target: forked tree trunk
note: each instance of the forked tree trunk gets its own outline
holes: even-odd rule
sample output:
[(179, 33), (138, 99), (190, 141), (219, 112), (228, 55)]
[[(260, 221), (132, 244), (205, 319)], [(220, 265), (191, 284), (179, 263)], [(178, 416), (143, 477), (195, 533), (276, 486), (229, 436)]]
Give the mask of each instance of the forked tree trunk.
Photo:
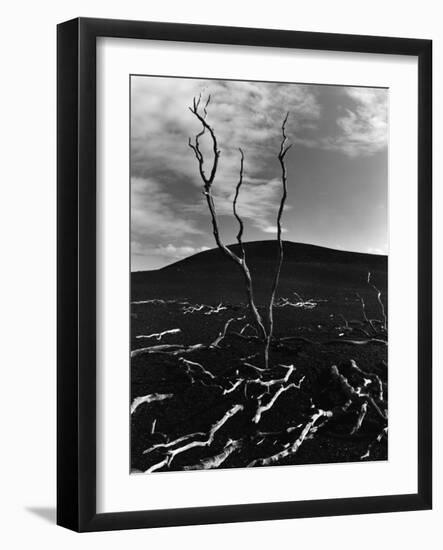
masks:
[[(244, 163), (244, 154), (240, 148), (240, 163), (239, 180), (237, 184), (233, 204), (233, 213), (239, 224), (239, 230), (237, 236), (237, 241), (240, 247), (240, 255), (236, 254), (223, 243), (219, 229), (216, 209), (212, 191), (212, 187), (217, 170), (220, 153), (215, 132), (206, 120), (207, 114), (207, 108), (210, 102), (211, 96), (209, 96), (200, 113), (201, 95), (198, 99), (194, 98), (193, 104), (189, 109), (200, 122), (203, 129), (194, 137), (194, 143), (189, 137), (189, 146), (193, 151), (198, 162), (199, 171), (203, 184), (203, 188), (211, 218), (214, 238), (217, 245), (224, 254), (240, 268), (244, 279), (249, 309), (255, 326), (260, 337), (265, 343), (264, 357), (265, 367), (269, 366), (269, 350), (273, 334), (274, 323), (273, 318), (273, 308), (283, 260), (283, 249), (281, 221), (287, 194), (287, 174), (285, 162), (285, 156), (291, 145), (287, 145), (287, 138), (285, 128), (289, 113), (285, 117), (282, 126), (282, 139), (278, 156), (282, 172), (282, 183), (283, 191), (277, 217), (277, 237), (279, 248), (276, 268), (267, 311), (268, 311), (267, 328), (254, 299), (252, 278), (246, 260), (242, 237), (244, 228), (242, 220), (237, 211), (237, 202), (240, 190), (243, 183)], [(199, 140), (208, 131), (212, 142), (213, 160), (208, 176), (204, 168), (204, 159)]]

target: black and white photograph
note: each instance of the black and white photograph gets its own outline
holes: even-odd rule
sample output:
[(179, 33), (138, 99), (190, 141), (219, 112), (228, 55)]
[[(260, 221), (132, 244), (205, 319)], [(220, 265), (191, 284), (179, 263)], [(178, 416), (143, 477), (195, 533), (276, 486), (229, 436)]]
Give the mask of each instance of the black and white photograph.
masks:
[(131, 226), (131, 473), (388, 460), (388, 313), (387, 309), (388, 229), (388, 89), (296, 83), (235, 81), (130, 75)]
[(223, 4), (87, 0), (5, 3), (2, 105), (6, 151), (3, 160), (2, 268), (2, 419), (2, 548), (31, 549), (40, 539), (48, 550), (96, 550), (98, 539), (107, 550), (135, 549), (266, 550), (293, 544), (307, 549), (374, 550), (373, 546), (434, 549), (441, 546), (443, 483), (434, 483), (442, 458), (442, 370), (443, 295), (438, 284), (442, 279), (443, 187), (432, 183), (443, 179), (441, 115), (443, 111), (443, 36), (439, 3), (428, 0), (408, 6), (377, 0), (358, 9), (352, 0), (259, 3), (225, 0)]

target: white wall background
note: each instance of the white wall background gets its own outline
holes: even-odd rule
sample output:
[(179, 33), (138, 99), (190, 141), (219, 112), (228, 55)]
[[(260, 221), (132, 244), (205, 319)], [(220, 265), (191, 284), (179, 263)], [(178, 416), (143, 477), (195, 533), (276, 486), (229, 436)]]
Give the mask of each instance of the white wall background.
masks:
[(299, 30), (430, 38), (434, 40), (434, 86), (435, 280), (443, 276), (440, 240), (443, 230), (438, 214), (443, 206), (442, 180), (443, 162), (437, 153), (443, 150), (443, 38), (441, 2), (429, 0), (396, 2), (392, 1), (318, 0), (309, 3), (292, 0), (278, 0), (260, 5), (256, 0), (212, 2), (197, 0), (189, 3), (178, 0), (152, 3), (129, 0), (70, 0), (58, 3), (42, 0), (8, 3), (2, 9), (0, 106), (1, 152), (0, 236), (1, 240), (0, 301), (0, 393), (1, 442), (0, 463), (0, 541), (5, 548), (12, 549), (33, 546), (49, 548), (96, 548), (98, 543), (109, 549), (140, 546), (151, 548), (265, 548), (279, 546), (328, 549), (414, 547), (439, 548), (443, 537), (441, 531), (443, 496), (439, 464), (443, 464), (441, 425), (443, 410), (438, 401), (442, 384), (440, 335), (442, 330), (442, 292), (436, 287), (434, 296), (435, 370), (435, 506), (432, 512), (421, 512), (194, 527), (77, 535), (54, 525), (55, 507), (55, 129), (56, 118), (55, 101), (55, 27), (58, 22), (78, 16), (101, 17), (292, 29)]

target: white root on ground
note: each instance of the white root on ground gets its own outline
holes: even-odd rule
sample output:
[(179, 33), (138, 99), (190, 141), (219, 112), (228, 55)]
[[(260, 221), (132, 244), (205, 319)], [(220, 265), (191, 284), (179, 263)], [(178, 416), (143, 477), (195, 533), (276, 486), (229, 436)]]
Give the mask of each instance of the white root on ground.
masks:
[(248, 362), (243, 362), (242, 366), (245, 366), (253, 369), (260, 373), (264, 372), (262, 373), (268, 372), (268, 369), (262, 368), (252, 364)]
[(131, 351), (131, 358), (146, 354), (159, 353), (173, 355), (175, 356), (188, 353), (191, 353), (197, 350), (204, 349), (208, 348), (203, 344), (196, 344), (188, 346), (177, 345), (169, 344), (164, 344), (140, 348)]
[[(215, 383), (214, 380), (216, 380), (216, 376), (206, 369), (199, 363), (192, 361), (187, 360), (182, 357), (179, 360), (180, 364), (184, 366), (186, 374), (187, 374), (191, 381), (191, 384), (199, 383), (207, 387), (218, 388), (221, 390), (225, 390), (223, 385)], [(208, 382), (204, 380), (205, 376), (210, 378), (212, 380)]]
[(208, 433), (206, 439), (202, 440), (195, 440), (188, 443), (180, 447), (174, 449), (168, 450), (168, 464), (170, 465), (172, 461), (177, 455), (196, 447), (206, 447), (210, 446), (213, 442), (216, 432), (232, 417), (240, 411), (244, 409), (243, 405), (237, 404), (230, 408), (220, 420), (213, 424)]
[(131, 305), (155, 304), (159, 304), (164, 305), (171, 304), (186, 305), (190, 302), (184, 301), (171, 300), (155, 299), (150, 299), (146, 300), (142, 300), (136, 301), (131, 302)]
[[(286, 445), (284, 449), (270, 456), (256, 459), (247, 466), (268, 466), (276, 463), (296, 453), (305, 440), (312, 438), (317, 430), (337, 414), (343, 413), (349, 410), (352, 405), (359, 404), (359, 413), (355, 424), (351, 431), (351, 435), (355, 434), (360, 428), (366, 416), (370, 404), (381, 418), (386, 422), (386, 417), (375, 402), (372, 396), (363, 392), (361, 387), (354, 388), (343, 375), (339, 371), (335, 365), (331, 367), (332, 376), (337, 379), (347, 399), (346, 403), (331, 410), (327, 411), (320, 409), (315, 412), (303, 428), (300, 434), (294, 443)], [(372, 447), (384, 437), (387, 433), (387, 426), (384, 426), (383, 430), (369, 446), (367, 452), (359, 458), (363, 459), (369, 457)], [(291, 427), (286, 430), (288, 433), (295, 428)], [(258, 435), (266, 435), (260, 431)], [(324, 421), (319, 425), (321, 418)], [(280, 394), (277, 391), (275, 395)]]
[(258, 405), (257, 410), (253, 418), (253, 422), (257, 424), (260, 420), (263, 413), (270, 410), (280, 395), (285, 392), (292, 388), (300, 389), (300, 386), (304, 379), (303, 376), (298, 385), (292, 383), (286, 386), (282, 385), (274, 394), (269, 400), (266, 404), (262, 404), (264, 395), (266, 394), (261, 395), (258, 399)]
[(258, 333), (256, 327), (255, 327), (249, 323), (247, 323), (239, 332), (240, 335), (243, 335), (248, 328), (254, 331), (254, 336), (258, 336)]
[(155, 464), (149, 467), (144, 473), (151, 473), (161, 468), (162, 467), (167, 465), (168, 461), (168, 459), (166, 458), (164, 459), (158, 463)]
[(172, 441), (164, 443), (158, 443), (153, 445), (147, 449), (144, 450), (142, 454), (148, 454), (158, 449), (168, 449), (183, 442), (196, 437), (204, 437), (206, 434), (203, 432), (196, 432), (187, 434), (176, 439)]
[[(266, 388), (266, 393), (269, 393), (272, 386), (280, 384), (284, 384), (288, 382), (291, 375), (295, 369), (293, 365), (279, 365), (279, 366), (287, 369), (285, 376), (281, 378), (268, 380), (264, 380), (259, 376), (263, 373), (269, 373), (268, 369), (261, 368), (246, 362), (243, 362), (240, 367), (244, 366), (252, 368), (258, 372), (258, 378), (238, 378), (232, 382), (230, 387), (224, 389), (223, 394), (224, 396), (234, 391), (244, 383), (245, 387), (245, 396), (249, 384), (257, 384)], [(260, 399), (265, 393), (262, 393), (259, 397)], [(300, 380), (299, 384), (302, 382), (305, 377)], [(299, 389), (299, 385), (293, 385)]]
[(143, 451), (143, 454), (148, 454), (156, 450), (164, 449), (166, 453), (165, 459), (150, 467), (146, 472), (148, 473), (156, 470), (166, 465), (170, 465), (175, 456), (195, 447), (207, 447), (212, 444), (216, 433), (230, 418), (245, 408), (238, 404), (233, 406), (225, 413), (223, 417), (212, 425), (208, 433), (198, 432), (187, 434), (167, 443), (158, 443)]
[(375, 373), (370, 373), (361, 369), (356, 363), (354, 359), (350, 360), (351, 367), (364, 377), (366, 377), (371, 382), (375, 383), (378, 389), (378, 395), (377, 397), (379, 401), (383, 401), (384, 397), (383, 396), (383, 383), (379, 376)]
[(135, 337), (138, 339), (147, 339), (154, 338), (160, 341), (164, 335), (176, 334), (181, 333), (181, 329), (177, 328), (174, 329), (171, 329), (163, 331), (164, 332), (155, 333), (148, 335), (139, 335)]
[(201, 312), (205, 315), (211, 315), (220, 313), (220, 312), (228, 309), (227, 306), (223, 306), (220, 302), (216, 307), (209, 305), (203, 304), (193, 305), (189, 305), (183, 308), (183, 314), (192, 314), (197, 312)]
[(289, 379), (292, 373), (294, 372), (295, 368), (293, 364), (287, 365), (280, 364), (279, 366), (280, 366), (287, 369), (285, 376), (279, 381), (288, 382)]
[(208, 310), (208, 311), (205, 312), (204, 315), (209, 315), (216, 314), (227, 309), (227, 307), (222, 305), (222, 302), (215, 307), (215, 308), (211, 306), (207, 306)]
[(382, 412), (380, 408), (376, 403), (373, 397), (367, 393), (362, 391), (362, 388), (358, 387), (357, 390), (348, 382), (347, 378), (343, 376), (334, 364), (331, 368), (331, 373), (334, 378), (337, 379), (343, 391), (347, 397), (354, 400), (362, 402), (367, 401), (374, 409), (379, 416), (385, 421), (387, 420), (385, 413)]
[(371, 452), (372, 448), (375, 444), (380, 442), (384, 436), (387, 436), (388, 431), (388, 427), (384, 427), (383, 429), (375, 439), (375, 440), (371, 442), (367, 450), (360, 458), (362, 460), (370, 457)]
[(319, 420), (323, 418), (329, 419), (334, 414), (330, 411), (326, 411), (319, 409), (316, 413), (315, 412), (307, 423), (306, 423), (299, 436), (290, 446), (283, 450), (268, 457), (256, 459), (249, 464), (248, 467), (259, 466), (268, 466), (279, 462), (279, 461), (296, 453), (304, 441), (316, 425)]
[(204, 459), (200, 460), (197, 464), (186, 466), (185, 465), (184, 470), (217, 469), (232, 453), (241, 448), (242, 444), (242, 440), (230, 440), (226, 444), (221, 452), (211, 457)]
[(252, 379), (247, 380), (247, 383), (255, 383), (265, 387), (269, 391), (272, 386), (279, 384), (284, 384), (288, 382), (290, 377), (295, 369), (294, 365), (278, 365), (287, 369), (287, 371), (284, 377), (265, 381), (260, 378)]
[(352, 429), (349, 435), (353, 435), (360, 429), (364, 419), (367, 413), (368, 406), (368, 402), (364, 402), (361, 406), (357, 419), (356, 423)]
[(232, 392), (244, 382), (246, 381), (243, 379), (236, 379), (238, 380), (234, 382), (230, 388), (224, 389), (223, 394), (224, 395), (226, 395)]
[(309, 300), (305, 300), (300, 293), (299, 293), (295, 291), (292, 292), (296, 298), (299, 302), (312, 302), (317, 304), (320, 303), (327, 303), (328, 301), (327, 299), (323, 298), (310, 298)]
[[(280, 451), (267, 457), (258, 458), (247, 466), (265, 466), (277, 463), (283, 459), (296, 453), (305, 440), (310, 438), (339, 411), (345, 411), (351, 407), (356, 410), (357, 418), (350, 433), (352, 435), (359, 431), (366, 417), (370, 406), (386, 422), (387, 414), (383, 406), (383, 391), (386, 386), (377, 374), (366, 372), (359, 368), (355, 361), (351, 359), (351, 368), (364, 378), (361, 386), (353, 385), (341, 374), (335, 365), (331, 367), (332, 376), (338, 381), (347, 399), (345, 405), (326, 411), (315, 408), (306, 424), (290, 427), (282, 432), (289, 433), (296, 430), (297, 440), (280, 447)], [(200, 363), (179, 356), (179, 360), (192, 380), (221, 388), (224, 395), (228, 395), (244, 385), (245, 395), (249, 384), (256, 384), (266, 390), (258, 396), (253, 398), (257, 408), (251, 422), (258, 424), (266, 412), (271, 410), (281, 395), (292, 388), (300, 389), (304, 376), (296, 383), (288, 383), (295, 369), (294, 365), (278, 365), (287, 370), (280, 378), (269, 379), (274, 374), (268, 369), (261, 368), (242, 360), (235, 373), (236, 378), (224, 382), (223, 386), (213, 383), (218, 378)], [(231, 407), (224, 416), (212, 425), (208, 432), (197, 432), (188, 434), (171, 441), (164, 443), (158, 443), (142, 452), (147, 454), (155, 450), (161, 451), (159, 462), (150, 466), (145, 472), (149, 473), (170, 466), (175, 457), (192, 449), (212, 446), (220, 450), (221, 443), (215, 444), (216, 433), (230, 418), (244, 409), (243, 405), (238, 404)], [(179, 345), (167, 344), (150, 346), (130, 352), (132, 357), (143, 354), (160, 353), (178, 356), (198, 350), (217, 348), (228, 334), (228, 330), (232, 323), (246, 318), (242, 317), (228, 319), (216, 339), (210, 344)], [(200, 460), (195, 464), (184, 466), (184, 470), (211, 469), (220, 467), (230, 456), (244, 445), (245, 439), (235, 440), (229, 439), (219, 453)], [(171, 398), (174, 394), (151, 394), (134, 399), (131, 405), (131, 415), (142, 404)], [(215, 314), (228, 308), (220, 303), (217, 307), (203, 305), (189, 307), (206, 315)], [(179, 333), (182, 329), (171, 329), (162, 332), (135, 337), (161, 340), (165, 335)], [(353, 340), (339, 339), (344, 343), (362, 344), (372, 342), (387, 344), (385, 340), (370, 337), (366, 340)], [(382, 432), (372, 441), (362, 459), (368, 458), (374, 445), (387, 434), (386, 424)], [(281, 299), (274, 307), (301, 307), (285, 298)], [(250, 378), (239, 371), (241, 367), (250, 368), (256, 371), (255, 378)], [(365, 321), (374, 329), (374, 320), (369, 320), (366, 314), (366, 305), (361, 297)], [(247, 324), (239, 331), (242, 336), (248, 328), (258, 334), (256, 327)], [(162, 300), (149, 300), (135, 303), (166, 302)], [(151, 433), (155, 432), (156, 419), (152, 422)], [(347, 329), (352, 331), (350, 324), (343, 316)], [(201, 380), (202, 376), (212, 382), (208, 384)], [(262, 442), (268, 434), (256, 432), (263, 437)]]
[(340, 344), (359, 345), (376, 344), (384, 346), (387, 346), (387, 341), (379, 338), (371, 338), (360, 340), (345, 338), (336, 339), (330, 340), (323, 342), (324, 345), (333, 344)]
[(149, 403), (161, 401), (172, 398), (174, 394), (168, 393), (170, 394), (165, 394), (153, 393), (155, 394), (150, 394), (143, 396), (138, 397), (133, 400), (130, 409), (132, 415), (140, 405), (144, 403)]
[(297, 302), (291, 302), (288, 298), (282, 297), (278, 302), (274, 303), (274, 307), (276, 308), (291, 307), (301, 309), (305, 309), (309, 310), (313, 309), (319, 305), (315, 301), (311, 299), (307, 300), (301, 300)]
[(208, 376), (212, 379), (214, 380), (216, 378), (211, 372), (206, 369), (199, 363), (181, 358), (180, 357), (179, 361), (186, 366), (188, 372), (191, 376), (192, 379), (192, 371), (195, 371), (196, 369), (200, 370), (203, 374)]
[(161, 304), (165, 305), (170, 302), (160, 299), (149, 299), (147, 300), (143, 300), (135, 301), (131, 302), (131, 305), (135, 305), (152, 304)]
[(219, 334), (217, 338), (211, 343), (209, 347), (218, 347), (219, 345), (227, 335), (227, 331), (230, 325), (235, 321), (241, 320), (245, 318), (245, 316), (240, 316), (242, 317), (234, 318), (230, 318), (225, 324), (222, 330)]
[(183, 309), (183, 313), (185, 314), (199, 312), (203, 310), (205, 306), (204, 304), (199, 304), (201, 305), (195, 305), (197, 306), (191, 305)]
[[(227, 331), (230, 325), (235, 321), (244, 319), (245, 315), (240, 317), (229, 319), (225, 324), (222, 330), (214, 341), (207, 345), (201, 343), (188, 346), (171, 344), (163, 344), (141, 348), (136, 349), (131, 351), (131, 358), (146, 354), (160, 353), (172, 355), (176, 356), (188, 353), (191, 353), (197, 350), (212, 348), (217, 348), (227, 335)], [(176, 331), (181, 329), (172, 329)]]
[[(282, 460), (295, 454), (306, 440), (313, 438), (318, 429), (326, 424), (332, 417), (347, 411), (351, 407), (358, 406), (358, 417), (349, 435), (353, 435), (360, 430), (370, 406), (386, 421), (386, 417), (375, 402), (371, 394), (366, 392), (367, 382), (376, 382), (379, 390), (378, 382), (379, 378), (376, 374), (371, 380), (371, 374), (361, 370), (353, 360), (350, 366), (361, 375), (363, 380), (362, 386), (352, 386), (334, 364), (331, 368), (331, 374), (338, 381), (347, 399), (345, 404), (328, 411), (316, 409), (306, 423), (290, 427), (282, 431), (288, 434), (297, 429), (298, 437), (294, 442), (284, 444), (280, 451), (268, 456), (253, 460), (248, 466), (266, 466), (278, 463)], [(214, 444), (216, 433), (230, 418), (244, 409), (243, 405), (238, 404), (232, 406), (223, 416), (211, 426), (208, 432), (197, 432), (185, 435), (165, 443), (158, 443), (145, 450), (143, 454), (147, 454), (155, 450), (163, 451), (164, 455), (158, 462), (150, 466), (146, 471), (148, 473), (156, 471), (164, 467), (169, 467), (176, 456), (195, 448), (208, 447)], [(258, 404), (256, 412), (252, 420), (254, 424), (258, 424), (265, 412), (272, 409), (280, 395), (292, 388), (300, 388), (305, 377), (301, 378), (297, 384), (288, 382), (295, 369), (293, 365), (279, 365), (286, 369), (285, 376), (276, 379), (262, 380), (263, 370), (257, 367), (259, 376), (255, 379), (241, 378), (231, 382), (231, 386), (224, 389), (223, 394), (228, 394), (232, 392), (243, 384), (255, 383), (265, 387), (267, 391), (256, 398)], [(183, 466), (185, 470), (211, 469), (220, 467), (231, 455), (243, 446), (245, 440), (235, 440), (229, 439), (221, 451), (214, 455), (200, 460), (196, 463)], [(208, 371), (199, 363), (181, 358), (181, 362), (194, 372), (201, 373), (214, 380), (214, 375)], [(383, 430), (369, 446), (367, 451), (360, 458), (365, 459), (370, 456), (373, 446), (387, 434), (386, 424)], [(272, 432), (257, 432), (257, 436), (262, 437), (257, 445), (264, 441)], [(269, 397), (269, 389), (277, 384), (281, 384), (279, 388)], [(278, 432), (273, 435), (278, 436)]]

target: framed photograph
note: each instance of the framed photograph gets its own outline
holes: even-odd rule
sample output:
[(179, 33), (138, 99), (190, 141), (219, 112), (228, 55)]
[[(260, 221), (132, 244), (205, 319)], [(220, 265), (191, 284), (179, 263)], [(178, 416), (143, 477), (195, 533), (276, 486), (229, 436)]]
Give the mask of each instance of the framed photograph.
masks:
[(432, 504), (431, 379), (432, 300), (431, 289), (432, 43), (426, 40), (80, 18), (58, 25), (58, 524), (76, 532), (430, 509)]

